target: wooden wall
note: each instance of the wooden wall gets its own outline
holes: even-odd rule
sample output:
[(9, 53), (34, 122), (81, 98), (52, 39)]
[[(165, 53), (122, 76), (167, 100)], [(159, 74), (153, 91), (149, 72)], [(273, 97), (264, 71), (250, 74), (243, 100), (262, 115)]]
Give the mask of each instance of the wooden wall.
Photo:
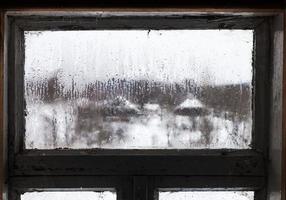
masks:
[[(0, 193), (3, 194), (5, 190), (4, 184), (5, 180), (5, 127), (4, 118), (5, 114), (4, 99), (4, 26), (5, 19), (4, 16), (5, 11), (12, 10), (40, 11), (42, 10), (47, 11), (51, 10), (66, 11), (84, 10), (93, 11), (99, 11), (106, 10), (113, 11), (117, 10), (124, 11), (184, 11), (207, 12), (250, 12), (254, 14), (258, 11), (267, 13), (276, 12), (282, 12), (285, 8), (285, 4), (284, 0), (178, 0), (174, 1), (168, 0), (124, 0), (119, 2), (119, 0), (107, 0), (103, 1), (87, 0), (5, 0), (0, 2)], [(285, 192), (286, 188), (286, 140), (286, 54), (286, 43), (284, 38), (284, 47), (283, 94), (283, 139), (282, 143), (283, 148), (282, 173), (282, 200), (286, 200)], [(0, 195), (0, 200), (2, 200), (5, 195)], [(284, 11), (284, 19), (286, 16), (286, 11)], [(286, 25), (286, 20), (284, 20), (284, 28)], [(286, 39), (286, 34), (284, 30), (284, 37)]]

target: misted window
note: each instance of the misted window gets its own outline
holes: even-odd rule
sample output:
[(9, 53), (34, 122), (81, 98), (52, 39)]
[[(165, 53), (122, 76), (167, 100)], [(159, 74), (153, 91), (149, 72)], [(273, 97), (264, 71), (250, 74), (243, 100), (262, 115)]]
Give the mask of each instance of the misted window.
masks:
[(159, 193), (159, 199), (162, 200), (169, 200), (178, 199), (182, 200), (193, 199), (206, 200), (210, 199), (227, 200), (232, 199), (243, 200), (247, 200), (254, 199), (254, 195), (253, 192), (243, 192), (223, 191), (217, 191), (213, 192), (205, 191), (194, 191), (190, 192), (186, 191), (179, 191), (175, 192), (165, 191)]
[(252, 66), (253, 30), (107, 30), (101, 31), (47, 31), (39, 32), (29, 31), (25, 32), (25, 98), (27, 105), (25, 148), (30, 149), (72, 148), (155, 149), (161, 149), (170, 148), (174, 149), (223, 148), (245, 149), (250, 147), (251, 141), (252, 119)]
[(8, 94), (9, 102), (9, 156), (10, 198), (17, 200), (83, 199), (104, 200), (154, 200), (205, 200), (209, 199), (236, 200), (265, 199), (267, 146), (268, 130), (267, 114), (269, 110), (268, 101), (270, 90), (269, 82), (271, 69), (269, 52), (270, 38), (270, 20), (266, 17), (180, 14), (176, 13), (116, 13), (100, 14), (94, 13), (89, 15), (60, 16), (38, 15), (10, 16), (9, 22)]
[(90, 192), (85, 191), (77, 192), (74, 191), (70, 192), (71, 191), (67, 192), (51, 191), (53, 192), (28, 192), (21, 195), (21, 199), (24, 200), (42, 200), (51, 199), (55, 200), (70, 199), (77, 199), (96, 200), (116, 200), (116, 196), (114, 192), (109, 191), (99, 192)]

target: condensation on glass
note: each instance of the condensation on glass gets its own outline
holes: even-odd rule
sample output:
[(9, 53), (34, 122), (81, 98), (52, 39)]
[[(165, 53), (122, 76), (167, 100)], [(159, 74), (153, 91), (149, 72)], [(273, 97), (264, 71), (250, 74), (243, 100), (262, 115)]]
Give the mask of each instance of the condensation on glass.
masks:
[(250, 148), (251, 144), (252, 120), (252, 72), (253, 30), (94, 30), (92, 31), (25, 31), (25, 99), (26, 103), (25, 132), (25, 149), (49, 149), (62, 148), (79, 149), (94, 148), (129, 149), (217, 149), (221, 148), (240, 149)]
[(159, 192), (159, 200), (211, 200), (254, 200), (254, 192), (252, 191), (175, 191), (166, 191), (162, 192)]
[(46, 191), (42, 192), (27, 192), (21, 195), (21, 200), (65, 200), (63, 199), (70, 200), (83, 200), (81, 199), (88, 200), (116, 200), (116, 192), (108, 191), (99, 191), (95, 192), (91, 191)]

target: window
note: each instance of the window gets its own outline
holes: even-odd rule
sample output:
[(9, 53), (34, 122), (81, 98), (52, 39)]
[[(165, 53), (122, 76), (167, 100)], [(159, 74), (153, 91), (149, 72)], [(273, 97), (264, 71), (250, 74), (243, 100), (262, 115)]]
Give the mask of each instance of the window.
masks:
[(65, 192), (67, 191), (61, 192), (55, 191), (52, 191), (48, 192), (28, 192), (21, 195), (21, 199), (26, 200), (34, 199), (35, 200), (54, 199), (79, 199), (85, 198), (83, 199), (88, 199), (93, 200), (91, 199), (106, 200), (116, 200), (116, 196), (114, 192), (110, 191), (98, 192), (84, 191), (78, 192), (72, 191), (74, 192)]
[(8, 68), (9, 158), (10, 198), (14, 200), (34, 200), (71, 198), (75, 200), (80, 198), (108, 200), (155, 199), (159, 200), (178, 199), (191, 199), (202, 200), (211, 198), (241, 200), (266, 199), (269, 123), (271, 87), (271, 60), (270, 56), (271, 40), (271, 17), (222, 15), (194, 15), (194, 13), (114, 13), (102, 14), (94, 13), (89, 15), (29, 15), (9, 17), (9, 37)]
[(175, 149), (218, 148), (245, 149), (250, 148), (251, 142), (252, 120), (252, 66), (253, 30), (103, 30), (85, 31), (25, 31), (25, 77), (26, 122), (25, 149), (73, 148), (152, 149)]
[(161, 191), (163, 192), (159, 192), (159, 199), (165, 200), (170, 199), (201, 199), (199, 200), (208, 199), (242, 199), (240, 200), (246, 199), (244, 200), (254, 199), (254, 193), (252, 192), (245, 192), (221, 191), (195, 191), (191, 191), (193, 192), (187, 191), (175, 191), (177, 192), (171, 191)]
[[(222, 148), (245, 149), (250, 148), (251, 142), (252, 118), (251, 102), (252, 90), (252, 67), (253, 31), (249, 30), (132, 30), (98, 30), (94, 31), (49, 31), (37, 32), (29, 31), (25, 32), (25, 95), (27, 116), (26, 120), (25, 149), (73, 148), (154, 149), (166, 149)], [(218, 93), (224, 94), (219, 100)], [(127, 39), (133, 42), (128, 43)], [(107, 57), (111, 59), (102, 59)]]

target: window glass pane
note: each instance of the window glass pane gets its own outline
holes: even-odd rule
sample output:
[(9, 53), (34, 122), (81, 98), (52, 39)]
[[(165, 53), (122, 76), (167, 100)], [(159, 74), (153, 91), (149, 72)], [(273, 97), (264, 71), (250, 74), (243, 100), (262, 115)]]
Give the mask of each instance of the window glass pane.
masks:
[(93, 31), (45, 31), (41, 32), (25, 31), (25, 76), (26, 123), (25, 144), (26, 149), (83, 148), (144, 149), (212, 149), (221, 148), (244, 149), (250, 148), (252, 127), (252, 64), (253, 30), (95, 30)]
[(254, 192), (252, 191), (182, 191), (172, 192), (168, 191), (170, 192), (159, 192), (159, 200), (211, 200), (254, 200)]
[(65, 200), (63, 199), (70, 200), (83, 200), (81, 199), (88, 200), (116, 200), (116, 194), (115, 192), (107, 191), (102, 192), (82, 191), (61, 191), (59, 192), (53, 191), (49, 192), (27, 192), (21, 195), (21, 200)]

